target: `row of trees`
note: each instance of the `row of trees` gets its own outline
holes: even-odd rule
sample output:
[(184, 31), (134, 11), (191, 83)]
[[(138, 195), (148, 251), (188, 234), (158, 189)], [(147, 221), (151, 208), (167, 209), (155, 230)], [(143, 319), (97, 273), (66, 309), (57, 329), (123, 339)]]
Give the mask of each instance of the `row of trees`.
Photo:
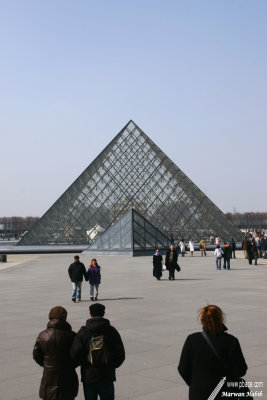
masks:
[(8, 235), (16, 236), (20, 236), (22, 234), (26, 231), (30, 230), (33, 225), (39, 220), (39, 217), (34, 217), (30, 216), (26, 217), (20, 217), (14, 216), (12, 217), (0, 217), (0, 233), (5, 236)]
[[(247, 212), (245, 213), (225, 213), (226, 217), (236, 226), (240, 228), (267, 229), (267, 212)], [(30, 230), (33, 225), (39, 220), (39, 217), (31, 217), (33, 216), (23, 217), (14, 216), (12, 217), (0, 217), (0, 234), (13, 234), (14, 236), (23, 234), (26, 231)]]
[(246, 212), (244, 213), (234, 213), (236, 214), (229, 213), (225, 213), (226, 217), (230, 219), (233, 224), (239, 228), (244, 228), (263, 229), (267, 229), (267, 212)]

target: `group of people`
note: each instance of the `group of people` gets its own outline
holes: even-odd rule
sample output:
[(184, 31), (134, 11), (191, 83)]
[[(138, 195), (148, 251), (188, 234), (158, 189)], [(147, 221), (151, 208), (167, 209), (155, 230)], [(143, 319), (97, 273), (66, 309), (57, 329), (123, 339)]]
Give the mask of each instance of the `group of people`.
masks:
[(83, 278), (87, 281), (89, 281), (90, 289), (90, 299), (95, 302), (98, 298), (99, 288), (101, 281), (101, 268), (98, 264), (96, 259), (93, 258), (87, 272), (83, 263), (80, 262), (78, 254), (74, 258), (74, 262), (69, 266), (68, 271), (69, 276), (72, 283), (73, 290), (72, 291), (72, 301), (76, 303), (77, 302), (81, 302), (81, 293)]
[(234, 254), (234, 259), (235, 257), (235, 248), (231, 247), (231, 245), (224, 242), (223, 248), (220, 247), (220, 243), (219, 245), (218, 243), (215, 249), (214, 254), (216, 257), (216, 266), (217, 270), (221, 270), (221, 264), (222, 258), (224, 262), (223, 265), (223, 269), (231, 270), (230, 269), (230, 259), (233, 258), (232, 254)]
[[(221, 264), (222, 260), (224, 261), (223, 265), (223, 269), (230, 270), (230, 258), (236, 258), (235, 252), (236, 248), (236, 243), (233, 238), (228, 245), (225, 241), (222, 249), (220, 246), (220, 241), (218, 237), (216, 237), (217, 241), (216, 250), (215, 248), (214, 254), (216, 257), (216, 266), (217, 270), (221, 270)], [(167, 269), (169, 272), (169, 280), (175, 280), (175, 270), (180, 271), (181, 269), (178, 263), (178, 258), (179, 254), (184, 255), (186, 248), (185, 243), (183, 238), (182, 240), (176, 248), (172, 244), (166, 253), (165, 262), (166, 271)], [(153, 256), (153, 276), (158, 280), (160, 280), (162, 276), (163, 264), (163, 257), (159, 250), (157, 249)], [(202, 256), (206, 256), (206, 243), (204, 239), (200, 240), (199, 248)], [(189, 243), (194, 246), (192, 238)], [(190, 251), (192, 257), (194, 251)]]
[[(174, 246), (178, 253), (179, 255), (180, 253), (182, 257), (184, 257), (188, 249), (190, 253), (190, 256), (194, 257), (195, 247), (195, 243), (193, 238), (190, 238), (188, 245), (186, 245), (185, 240), (181, 238), (181, 241), (176, 240), (176, 245)], [(199, 250), (201, 254), (201, 256), (207, 256), (207, 244), (205, 238), (201, 239), (198, 246), (199, 246)], [(234, 239), (232, 239), (229, 243), (229, 244), (231, 256), (232, 259), (232, 252), (235, 258), (236, 243)], [(219, 236), (216, 236), (215, 241), (216, 246), (220, 244), (221, 240)]]
[[(38, 335), (33, 351), (33, 358), (44, 369), (39, 394), (42, 400), (74, 400), (78, 393), (78, 378), (75, 370), (79, 365), (81, 369), (81, 378), (85, 400), (97, 400), (98, 396), (102, 400), (114, 400), (114, 382), (116, 378), (116, 369), (120, 367), (125, 359), (125, 352), (123, 343), (119, 333), (104, 316), (106, 307), (98, 302), (89, 306), (90, 317), (77, 333), (73, 332), (71, 326), (67, 321), (67, 310), (59, 305), (50, 309), (48, 327)], [(207, 305), (200, 310), (199, 315), (203, 330), (192, 334), (188, 336), (182, 349), (178, 369), (181, 376), (189, 387), (189, 400), (206, 400), (215, 390), (219, 392), (215, 399), (222, 399), (226, 392), (235, 393), (239, 392), (238, 384), (234, 389), (227, 386), (221, 387), (222, 376), (233, 382), (238, 382), (242, 376), (246, 374), (247, 366), (238, 339), (227, 333), (224, 314), (217, 305)], [(245, 398), (250, 399), (248, 391)]]
[(251, 266), (252, 263), (253, 258), (256, 266), (257, 264), (258, 258), (262, 258), (261, 257), (265, 258), (266, 257), (267, 249), (267, 239), (266, 237), (258, 236), (254, 237), (251, 235), (247, 236), (245, 236), (242, 242), (242, 248), (244, 251), (244, 256), (245, 260), (246, 258)]
[[(172, 244), (168, 250), (167, 249), (165, 260), (165, 264), (166, 268), (169, 272), (169, 280), (175, 280), (175, 270), (180, 271), (180, 267), (178, 263), (178, 253), (177, 248), (176, 250)], [(158, 280), (160, 280), (162, 276), (163, 261), (163, 257), (161, 254), (158, 249), (157, 249), (154, 255), (153, 256), (153, 276)]]

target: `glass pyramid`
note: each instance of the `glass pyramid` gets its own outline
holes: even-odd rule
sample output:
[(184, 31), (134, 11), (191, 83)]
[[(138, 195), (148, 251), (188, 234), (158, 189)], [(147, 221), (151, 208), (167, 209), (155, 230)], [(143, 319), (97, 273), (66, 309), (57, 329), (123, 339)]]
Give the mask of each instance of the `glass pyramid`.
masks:
[(51, 207), (22, 239), (18, 245), (79, 244), (90, 244), (125, 214), (128, 210), (133, 208), (167, 236), (188, 239), (192, 236), (196, 241), (200, 238), (208, 238), (211, 234), (220, 236), (222, 240), (228, 240), (233, 237), (237, 240), (242, 240), (242, 234), (226, 217), (217, 207), (160, 149), (134, 122), (130, 121)]
[(85, 251), (104, 254), (108, 252), (120, 252), (129, 253), (133, 255), (141, 254), (148, 251), (154, 251), (156, 248), (161, 249), (167, 249), (170, 243), (170, 239), (156, 228), (140, 214), (133, 209), (131, 209), (124, 214), (121, 219), (113, 224)]

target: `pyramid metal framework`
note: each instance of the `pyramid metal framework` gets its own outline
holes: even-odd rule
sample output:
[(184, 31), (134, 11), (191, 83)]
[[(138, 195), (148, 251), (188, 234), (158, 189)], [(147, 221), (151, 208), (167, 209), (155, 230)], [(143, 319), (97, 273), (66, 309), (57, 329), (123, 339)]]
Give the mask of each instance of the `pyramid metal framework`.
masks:
[(133, 209), (126, 212), (119, 221), (109, 227), (85, 252), (91, 252), (103, 254), (116, 252), (122, 252), (128, 255), (136, 255), (159, 249), (165, 250), (170, 244), (170, 239), (155, 227), (141, 215)]
[(224, 240), (228, 240), (233, 237), (237, 240), (242, 240), (242, 234), (226, 217), (218, 208), (160, 149), (134, 122), (130, 121), (40, 219), (22, 239), (19, 245), (78, 244), (90, 244), (110, 226), (120, 219), (128, 210), (133, 208), (166, 235), (184, 239), (195, 238), (208, 238), (211, 234), (218, 235)]

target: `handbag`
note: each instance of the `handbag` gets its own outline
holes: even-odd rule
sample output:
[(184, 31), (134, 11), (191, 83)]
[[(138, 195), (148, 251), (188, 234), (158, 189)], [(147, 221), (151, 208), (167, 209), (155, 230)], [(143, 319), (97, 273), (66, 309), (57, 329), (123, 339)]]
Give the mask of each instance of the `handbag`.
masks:
[(181, 270), (180, 265), (179, 267), (178, 262), (175, 267), (175, 268), (177, 271), (178, 272), (182, 271)]
[[(248, 400), (253, 400), (253, 398), (250, 394), (250, 389), (247, 387), (246, 382), (243, 378), (235, 378), (231, 379), (231, 383), (234, 382), (238, 384), (234, 387), (231, 387), (233, 386), (227, 384), (227, 379), (222, 377), (222, 378), (217, 386), (219, 387), (217, 391), (221, 390), (221, 392), (228, 392), (229, 396), (233, 398), (232, 393), (241, 394), (242, 398), (244, 398)], [(226, 371), (230, 371), (227, 365), (221, 357), (217, 352), (215, 348), (211, 342), (208, 336), (205, 331), (201, 331), (202, 335), (208, 345), (213, 352), (214, 354)], [(215, 399), (212, 395), (214, 393), (216, 397), (217, 393), (216, 388), (215, 388), (208, 400)], [(224, 379), (224, 383), (222, 385), (220, 384)]]

